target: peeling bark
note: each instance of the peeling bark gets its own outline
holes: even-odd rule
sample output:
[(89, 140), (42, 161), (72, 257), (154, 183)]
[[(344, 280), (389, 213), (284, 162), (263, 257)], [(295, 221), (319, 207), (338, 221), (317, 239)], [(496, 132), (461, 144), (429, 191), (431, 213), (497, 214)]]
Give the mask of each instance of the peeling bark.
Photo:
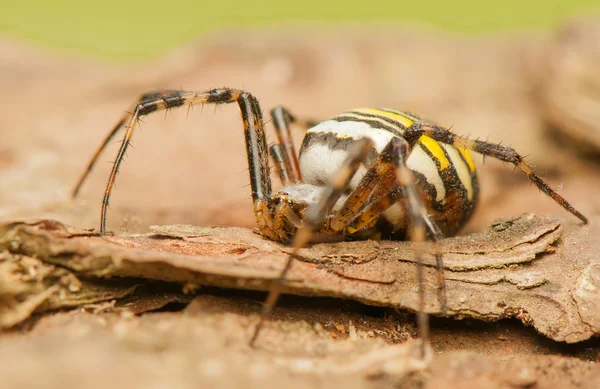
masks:
[[(484, 232), (444, 240), (442, 245), (447, 284), (448, 316), (467, 317), (489, 321), (515, 317), (551, 339), (570, 343), (583, 341), (598, 333), (597, 287), (598, 281), (590, 247), (590, 230), (596, 228), (595, 219), (590, 227), (567, 223), (565, 232), (556, 219), (526, 214), (521, 217), (497, 223)], [(7, 250), (11, 255), (38, 258), (43, 264), (69, 273), (69, 277), (102, 280), (119, 278), (163, 281), (185, 285), (202, 285), (266, 291), (286, 260), (290, 249), (277, 243), (266, 240), (250, 230), (241, 228), (201, 228), (189, 226), (172, 226), (154, 227), (151, 234), (114, 237), (100, 237), (90, 232), (77, 230), (55, 221), (42, 220), (34, 222), (10, 222), (1, 226), (0, 249)], [(410, 242), (362, 241), (330, 244), (317, 244), (300, 252), (302, 260), (294, 263), (285, 284), (285, 293), (353, 299), (371, 305), (417, 310), (418, 299), (414, 262)], [(433, 253), (429, 247), (425, 253), (426, 275), (426, 311), (435, 315), (439, 314), (439, 304), (436, 297), (436, 276)], [(125, 289), (121, 298), (131, 293), (131, 289)], [(43, 291), (56, 287), (48, 284)], [(63, 306), (73, 306), (63, 299)], [(61, 304), (55, 303), (51, 307), (60, 308)], [(40, 303), (28, 311), (34, 312)]]

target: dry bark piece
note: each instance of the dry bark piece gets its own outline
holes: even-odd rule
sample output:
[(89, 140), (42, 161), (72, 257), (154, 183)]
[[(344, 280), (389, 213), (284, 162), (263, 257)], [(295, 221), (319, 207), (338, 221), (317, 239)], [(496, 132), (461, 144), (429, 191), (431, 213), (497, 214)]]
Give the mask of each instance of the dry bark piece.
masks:
[[(595, 293), (579, 293), (574, 301), (576, 280), (583, 276), (585, 290), (596, 283), (596, 278), (584, 275), (584, 269), (597, 260), (592, 249), (593, 237), (597, 232), (597, 217), (587, 226), (569, 223), (557, 246), (552, 246), (562, 234), (562, 226), (555, 219), (527, 214), (518, 218), (504, 221), (481, 233), (447, 239), (443, 245), (447, 277), (448, 315), (488, 320), (515, 317), (544, 335), (558, 341), (577, 342), (590, 338), (597, 330), (594, 324), (599, 312), (588, 309), (582, 316), (581, 307), (594, 306)], [(190, 285), (210, 285), (229, 288), (267, 290), (288, 257), (289, 248), (264, 239), (250, 230), (241, 228), (202, 228), (187, 226), (156, 227), (152, 234), (115, 237), (98, 237), (88, 232), (74, 230), (55, 221), (44, 220), (30, 223), (7, 223), (0, 227), (0, 249), (7, 249), (14, 253), (38, 257), (44, 262), (64, 267), (84, 277), (132, 277), (174, 282)], [(367, 304), (417, 310), (418, 296), (410, 242), (381, 242), (365, 241), (315, 245), (302, 251), (303, 260), (295, 262), (286, 283), (285, 292), (294, 294), (326, 296), (354, 299)], [(436, 297), (437, 277), (430, 252), (426, 256), (426, 311), (439, 314), (439, 304)]]
[(47, 263), (43, 262), (36, 258), (22, 255), (15, 255), (5, 252), (0, 254), (0, 329), (9, 328), (25, 320), (35, 312), (41, 312), (59, 309), (83, 306), (109, 300), (120, 299), (132, 293), (137, 288), (129, 283), (121, 284), (92, 281), (79, 279), (72, 271)]

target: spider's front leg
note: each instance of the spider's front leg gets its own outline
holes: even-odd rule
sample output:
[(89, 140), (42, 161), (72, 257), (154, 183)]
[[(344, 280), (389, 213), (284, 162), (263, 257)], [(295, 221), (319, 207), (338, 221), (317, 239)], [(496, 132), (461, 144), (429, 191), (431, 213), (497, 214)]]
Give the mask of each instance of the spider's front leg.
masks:
[[(401, 201), (405, 203), (406, 217), (408, 221), (408, 235), (413, 245), (413, 251), (417, 266), (417, 281), (419, 288), (419, 309), (417, 315), (417, 321), (421, 342), (421, 356), (425, 357), (425, 346), (428, 342), (429, 333), (428, 316), (425, 311), (425, 302), (423, 252), (422, 244), (426, 239), (426, 230), (429, 230), (431, 239), (435, 242), (436, 262), (439, 280), (438, 297), (443, 313), (446, 309), (445, 284), (443, 270), (443, 266), (439, 241), (441, 234), (436, 225), (427, 217), (424, 206), (419, 196), (412, 172), (406, 163), (410, 152), (410, 145), (405, 139), (398, 137), (393, 137), (382, 151), (373, 165), (363, 177), (361, 181), (350, 195), (343, 206), (331, 220), (330, 227), (339, 231), (346, 229), (350, 232), (359, 231), (367, 226), (396, 202)], [(363, 205), (368, 199), (368, 205)]]
[[(332, 208), (348, 186), (354, 175), (371, 151), (373, 147), (373, 142), (369, 139), (365, 138), (357, 141), (348, 152), (348, 157), (329, 185), (322, 194), (320, 200), (308, 208), (301, 223), (301, 228), (297, 229), (296, 233), (293, 238), (291, 245), (294, 249), (288, 258), (278, 278), (274, 280), (261, 312), (261, 317), (251, 339), (250, 344), (254, 344), (266, 319), (268, 318), (280, 295), (282, 284), (289, 270), (294, 259), (298, 257), (298, 250), (308, 245), (315, 231), (321, 228), (326, 217)], [(274, 221), (271, 225), (276, 225), (276, 221), (284, 220), (288, 216), (281, 211), (272, 213)], [(275, 204), (274, 200), (270, 204)]]
[[(75, 198), (78, 194), (83, 184), (95, 165), (102, 152), (118, 132), (127, 122), (130, 117), (129, 113), (122, 116), (122, 117), (106, 136), (101, 144), (98, 148), (93, 156), (88, 163), (87, 167), (83, 172), (78, 181), (71, 194), (72, 198)], [(128, 112), (132, 112), (136, 107), (138, 105), (145, 102), (154, 100), (158, 98), (168, 98), (168, 96), (179, 93), (179, 91), (167, 90), (165, 91), (154, 91), (143, 94), (131, 108)]]
[[(321, 195), (320, 200), (309, 207), (303, 220), (303, 226), (297, 232), (292, 241), (293, 250), (280, 275), (273, 283), (261, 315), (261, 320), (255, 330), (250, 344), (254, 343), (265, 320), (269, 315), (281, 291), (282, 284), (294, 259), (298, 257), (298, 249), (306, 246), (316, 231), (331, 233), (353, 233), (367, 226), (385, 210), (398, 201), (404, 201), (409, 212), (409, 236), (415, 244), (415, 257), (417, 261), (417, 278), (419, 286), (419, 302), (418, 325), (422, 341), (421, 354), (425, 355), (425, 346), (428, 341), (428, 317), (425, 312), (423, 268), (422, 261), (422, 249), (417, 245), (425, 240), (427, 227), (431, 230), (434, 238), (438, 237), (439, 230), (425, 215), (410, 169), (405, 165), (409, 152), (409, 144), (401, 138), (394, 137), (383, 150), (339, 210), (326, 222), (326, 218), (335, 204), (346, 189), (360, 166), (367, 158), (372, 150), (373, 142), (365, 138), (358, 140), (349, 151), (347, 159)], [(438, 271), (440, 275), (440, 301), (443, 312), (446, 305), (442, 262), (441, 255), (437, 246)], [(369, 201), (373, 201), (365, 207), (364, 203)]]
[[(416, 191), (414, 183), (399, 183), (397, 179), (397, 171), (402, 171), (405, 177), (412, 178), (412, 173), (405, 164), (410, 152), (410, 146), (403, 138), (393, 138), (382, 151), (375, 162), (365, 174), (357, 186), (344, 203), (329, 222), (329, 227), (334, 231), (346, 231), (351, 234), (365, 229), (393, 205), (399, 202), (404, 202), (410, 213), (408, 229), (409, 233), (423, 223), (434, 245), (434, 250), (436, 261), (436, 268), (438, 275), (438, 297), (441, 313), (445, 314), (447, 309), (446, 292), (444, 273), (440, 242), (443, 236), (439, 228), (426, 214), (426, 209), (421, 203), (419, 196), (407, 197), (407, 191)], [(415, 220), (417, 211), (420, 212), (420, 216)]]
[(267, 146), (262, 113), (257, 99), (249, 93), (243, 90), (227, 88), (220, 88), (202, 92), (168, 91), (155, 92), (143, 95), (141, 99), (135, 106), (131, 113), (124, 116), (110, 132), (91, 160), (86, 170), (81, 177), (73, 193), (75, 195), (96, 162), (98, 157), (107, 144), (125, 124), (126, 131), (111, 170), (102, 203), (100, 233), (106, 234), (106, 214), (112, 189), (118, 172), (137, 126), (141, 118), (151, 113), (172, 108), (184, 106), (203, 105), (208, 103), (219, 104), (237, 102), (240, 108), (243, 122), (254, 210), (259, 228), (263, 231), (269, 228), (267, 217), (270, 213), (271, 189), (271, 182), (269, 172)]

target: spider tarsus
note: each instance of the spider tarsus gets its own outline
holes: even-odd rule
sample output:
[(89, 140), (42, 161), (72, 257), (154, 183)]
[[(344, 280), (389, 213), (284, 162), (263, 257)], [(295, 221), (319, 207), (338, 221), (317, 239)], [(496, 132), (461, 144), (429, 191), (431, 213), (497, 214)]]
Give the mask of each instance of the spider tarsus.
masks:
[(447, 314), (447, 302), (445, 285), (441, 284), (438, 287), (438, 298), (440, 305), (440, 312), (443, 317)]
[(256, 342), (263, 325), (265, 318), (261, 315), (260, 319), (253, 332), (253, 334), (250, 340), (249, 345), (251, 348), (255, 348)]

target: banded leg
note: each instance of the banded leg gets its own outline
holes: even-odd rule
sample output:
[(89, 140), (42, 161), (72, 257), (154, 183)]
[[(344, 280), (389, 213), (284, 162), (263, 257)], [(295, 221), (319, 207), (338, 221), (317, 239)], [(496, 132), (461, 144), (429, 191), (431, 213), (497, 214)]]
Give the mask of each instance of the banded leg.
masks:
[[(82, 174), (72, 192), (71, 197), (75, 198), (78, 194), (84, 182), (95, 165), (100, 155), (117, 133), (125, 124), (130, 116), (130, 113), (126, 113), (107, 135), (89, 162), (87, 167)], [(144, 101), (154, 99), (163, 96), (167, 96), (173, 93), (177, 93), (177, 91), (168, 90), (170, 91), (156, 92), (151, 92), (143, 94), (137, 101), (137, 103), (132, 107), (130, 111), (134, 110), (136, 105)]]
[(288, 110), (281, 106), (279, 106), (271, 110), (271, 114), (279, 143), (283, 147), (283, 151), (290, 163), (287, 167), (289, 171), (289, 178), (292, 184), (302, 182), (298, 158), (295, 151), (290, 128), (290, 124), (295, 121), (295, 119)]
[[(344, 228), (354, 231), (358, 231), (367, 226), (389, 208), (399, 201), (405, 201), (405, 196), (403, 188), (399, 187), (391, 190), (383, 196), (371, 202), (365, 207), (347, 224), (340, 228), (340, 230)], [(422, 208), (422, 217), (431, 239), (434, 245), (433, 249), (436, 261), (436, 269), (438, 276), (438, 300), (440, 304), (440, 311), (442, 315), (446, 315), (447, 309), (446, 287), (441, 247), (441, 241), (443, 238), (443, 234), (437, 226), (426, 214), (426, 209)]]
[(283, 186), (286, 186), (294, 183), (294, 177), (292, 177), (293, 172), (291, 162), (285, 148), (282, 144), (274, 144), (269, 147), (269, 152), (274, 163), (273, 167)]
[(408, 144), (404, 143), (403, 147), (400, 148), (401, 152), (398, 159), (399, 165), (396, 171), (398, 182), (404, 190), (406, 202), (410, 220), (408, 232), (413, 248), (414, 255), (417, 265), (417, 282), (419, 286), (419, 308), (417, 314), (417, 321), (418, 329), (421, 340), (421, 357), (424, 358), (426, 353), (426, 346), (429, 340), (429, 319), (428, 315), (425, 311), (425, 298), (423, 262), (423, 250), (422, 246), (426, 239), (425, 224), (422, 211), (423, 207), (417, 191), (412, 172), (405, 163), (408, 157)]
[(431, 238), (434, 244), (434, 250), (436, 262), (436, 269), (438, 276), (438, 299), (440, 303), (440, 311), (442, 315), (445, 315), (447, 311), (447, 304), (446, 287), (442, 255), (441, 242), (444, 236), (438, 226), (424, 213), (425, 209), (423, 209), (423, 214), (422, 216)]
[[(372, 188), (376, 191), (378, 187), (372, 183), (380, 183), (386, 194), (360, 210), (353, 216), (349, 214), (344, 214), (333, 224), (340, 230), (346, 226), (342, 224), (352, 225), (356, 230), (360, 230), (392, 205), (398, 201), (405, 201), (409, 219), (408, 234), (413, 245), (413, 250), (417, 266), (417, 282), (419, 286), (419, 306), (417, 316), (417, 323), (421, 341), (421, 356), (425, 357), (425, 347), (428, 343), (429, 333), (428, 316), (425, 312), (425, 296), (423, 266), (423, 249), (422, 245), (426, 239), (426, 228), (432, 228), (439, 232), (432, 222), (428, 222), (414, 181), (412, 172), (405, 163), (408, 158), (410, 145), (403, 139), (394, 137), (383, 149), (375, 163), (364, 176), (354, 192), (363, 191), (367, 192)], [(351, 193), (348, 199), (339, 212), (340, 214), (345, 209), (360, 209), (358, 204), (371, 194), (359, 194)], [(440, 247), (436, 245), (436, 257), (440, 284), (437, 292), (445, 292), (445, 285)], [(437, 294), (444, 312), (446, 303), (445, 294), (441, 296)], [(389, 171), (393, 171), (392, 186), (387, 175)], [(357, 224), (351, 224), (352, 220), (357, 220)], [(337, 214), (333, 219), (337, 219)]]
[[(397, 201), (402, 194), (400, 190), (392, 191), (397, 185), (395, 170), (399, 164), (396, 161), (399, 150), (400, 140), (394, 140), (389, 142), (379, 155), (374, 163), (367, 171), (356, 187), (350, 194), (342, 206), (331, 219), (329, 222), (329, 228), (333, 231), (341, 231), (350, 226), (352, 227), (347, 231), (351, 233), (363, 229), (369, 223)], [(374, 210), (369, 205), (369, 199), (380, 198), (382, 194), (387, 194), (391, 192), (395, 192), (388, 197), (389, 201), (387, 205)], [(361, 216), (363, 216), (362, 221), (355, 225), (351, 223)], [(367, 216), (365, 209), (369, 209), (371, 216)]]
[(254, 332), (250, 342), (251, 347), (254, 344), (265, 321), (269, 316), (280, 295), (283, 282), (289, 270), (294, 259), (298, 257), (298, 250), (307, 246), (315, 230), (322, 226), (324, 220), (340, 197), (348, 186), (354, 175), (371, 151), (373, 147), (373, 142), (369, 139), (365, 138), (354, 143), (353, 148), (349, 150), (347, 159), (333, 178), (330, 184), (323, 193), (319, 202), (309, 207), (303, 221), (303, 225), (297, 232), (292, 241), (293, 250), (286, 262), (280, 274), (271, 287), (268, 295), (261, 312), (260, 320)]
[(290, 124), (300, 124), (302, 127), (307, 128), (311, 127), (317, 123), (309, 120), (301, 120), (295, 117), (285, 108), (281, 106), (276, 106), (270, 113), (272, 118), (279, 143), (283, 148), (283, 152), (287, 156), (286, 158), (290, 161), (289, 165), (284, 167), (289, 171), (288, 176), (290, 180), (290, 183), (300, 183), (302, 180), (298, 157), (295, 150), (291, 133)]
[[(120, 127), (127, 121), (126, 131), (112, 168), (106, 188), (102, 204), (100, 232), (106, 234), (106, 215), (111, 192), (118, 172), (137, 125), (141, 118), (151, 113), (176, 107), (184, 106), (203, 105), (209, 103), (217, 104), (237, 102), (241, 111), (244, 129), (254, 210), (258, 226), (262, 231), (268, 229), (267, 220), (270, 214), (269, 205), (271, 193), (271, 183), (269, 173), (267, 145), (261, 109), (256, 98), (247, 92), (239, 89), (221, 88), (202, 92), (170, 91), (156, 92), (138, 103), (132, 112), (120, 121), (107, 137), (108, 140), (113, 137)], [(90, 163), (87, 170), (79, 181), (83, 181), (107, 142), (107, 140), (100, 148)]]
[(534, 172), (533, 168), (524, 161), (523, 157), (518, 154), (513, 148), (489, 142), (474, 140), (464, 137), (457, 136), (447, 129), (437, 126), (425, 125), (421, 123), (416, 123), (407, 129), (404, 134), (405, 139), (413, 146), (423, 135), (431, 138), (437, 141), (459, 148), (465, 148), (469, 150), (513, 164), (521, 170), (538, 188), (549, 196), (557, 203), (566, 210), (581, 220), (584, 224), (588, 224), (588, 219), (578, 211), (565, 199), (555, 191), (539, 176)]
[[(346, 229), (351, 233), (359, 231), (367, 226), (395, 203), (405, 198), (403, 186), (398, 187), (396, 176), (396, 170), (401, 164), (396, 160), (401, 157), (408, 158), (407, 152), (404, 148), (408, 146), (405, 141), (398, 139), (390, 141), (382, 151), (375, 162), (365, 174), (355, 189), (348, 197), (346, 201), (329, 222), (329, 227), (334, 231), (341, 231)], [(446, 290), (440, 240), (444, 237), (436, 224), (427, 216), (423, 207), (421, 216), (423, 219), (434, 245), (434, 251), (436, 259), (436, 268), (438, 275), (438, 297), (441, 313), (445, 315), (447, 308)]]

